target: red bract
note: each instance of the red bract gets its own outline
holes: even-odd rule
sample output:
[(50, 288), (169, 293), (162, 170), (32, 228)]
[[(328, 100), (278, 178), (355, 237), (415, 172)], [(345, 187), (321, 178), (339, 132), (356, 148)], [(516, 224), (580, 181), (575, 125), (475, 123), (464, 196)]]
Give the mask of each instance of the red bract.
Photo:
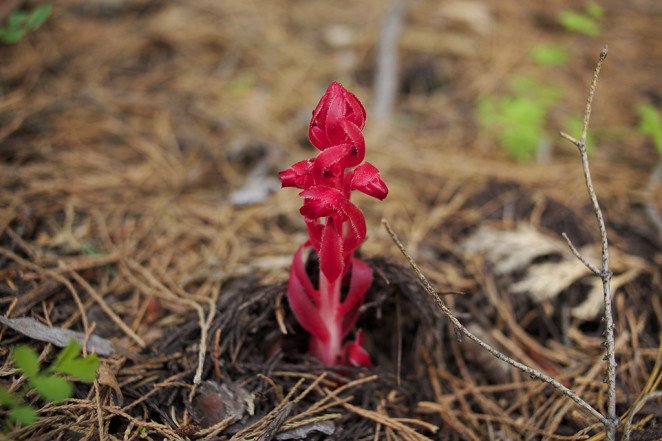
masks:
[(365, 125), (366, 113), (364, 107), (356, 97), (337, 82), (333, 82), (321, 99), (313, 113), (309, 129), (309, 137), (313, 145), (321, 150), (347, 142), (350, 138), (347, 132), (349, 126), (357, 127), (359, 134)]
[[(362, 132), (366, 117), (365, 109), (359, 100), (339, 83), (335, 82), (330, 85), (314, 111), (309, 130), (310, 141), (321, 151), (317, 157), (294, 164), (290, 169), (280, 172), (282, 186), (303, 189), (300, 195), (305, 201), (300, 211), (305, 220), (310, 239), (300, 246), (294, 256), (288, 286), (288, 297), (291, 308), (300, 324), (311, 334), (309, 351), (327, 365), (342, 364), (357, 366), (371, 364), (369, 356), (363, 347), (363, 333), (358, 329), (355, 341), (342, 343), (356, 323), (365, 294), (372, 282), (372, 269), (353, 255), (366, 236), (366, 224), (361, 210), (349, 200), (351, 191), (357, 190), (381, 200), (387, 196), (388, 190), (375, 167), (367, 162), (362, 164), (365, 154), (365, 143)], [(305, 270), (303, 250), (311, 246), (319, 258), (319, 281), (316, 287)]]

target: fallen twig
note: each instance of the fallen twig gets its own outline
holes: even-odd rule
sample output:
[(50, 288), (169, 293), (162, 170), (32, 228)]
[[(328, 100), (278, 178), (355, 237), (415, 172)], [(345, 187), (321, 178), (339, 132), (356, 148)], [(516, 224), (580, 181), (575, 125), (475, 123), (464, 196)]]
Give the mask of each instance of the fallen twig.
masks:
[(499, 359), (519, 369), (534, 378), (536, 378), (549, 384), (573, 400), (590, 413), (604, 425), (610, 424), (608, 419), (586, 402), (574, 392), (556, 380), (535, 369), (529, 367), (512, 359), (481, 340), (465, 328), (447, 307), (439, 295), (430, 284), (426, 277), (422, 273), (413, 259), (385, 219), (381, 221), (394, 242), (406, 258), (426, 290), (457, 330)]

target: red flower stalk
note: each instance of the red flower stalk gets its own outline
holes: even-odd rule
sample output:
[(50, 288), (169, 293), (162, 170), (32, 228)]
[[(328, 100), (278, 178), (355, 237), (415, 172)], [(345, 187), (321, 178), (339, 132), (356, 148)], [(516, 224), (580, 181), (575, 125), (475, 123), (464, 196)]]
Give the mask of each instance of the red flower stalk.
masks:
[[(372, 270), (367, 264), (354, 257), (354, 253), (366, 236), (366, 224), (362, 213), (350, 200), (350, 191), (357, 190), (381, 200), (387, 196), (388, 190), (375, 167), (368, 162), (362, 163), (365, 155), (365, 144), (362, 132), (365, 125), (366, 113), (360, 101), (337, 82), (332, 82), (314, 111), (309, 129), (309, 137), (313, 145), (321, 151), (316, 158), (298, 162), (287, 170), (280, 172), (282, 187), (295, 187), (303, 190), (299, 195), (305, 200), (300, 212), (304, 216), (310, 239), (300, 246), (294, 256), (288, 286), (289, 303), (298, 321), (310, 334), (310, 352), (327, 365), (342, 364), (359, 366), (371, 364), (369, 356), (362, 346), (363, 336), (359, 329), (355, 341), (343, 344), (343, 340), (356, 323), (365, 294), (372, 282)], [(318, 286), (314, 285), (304, 268), (303, 250), (312, 246), (319, 258), (320, 272)]]

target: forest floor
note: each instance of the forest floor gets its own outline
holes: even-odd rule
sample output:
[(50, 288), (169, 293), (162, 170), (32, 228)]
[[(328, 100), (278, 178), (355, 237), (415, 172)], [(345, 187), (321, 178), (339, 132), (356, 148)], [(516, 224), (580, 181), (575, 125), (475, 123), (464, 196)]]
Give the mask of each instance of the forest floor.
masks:
[[(598, 35), (586, 35), (561, 24), (559, 17), (570, 10), (589, 17), (584, 4), (567, 1), (415, 1), (400, 9), (401, 31), (397, 37), (397, 88), (392, 108), (381, 103), (375, 77), (384, 56), (378, 49), (388, 23), (389, 1), (304, 1), (60, 0), (43, 26), (11, 45), (0, 45), (0, 244), (0, 384), (14, 393), (27, 381), (11, 360), (11, 350), (21, 343), (36, 349), (44, 366), (58, 355), (56, 337), (71, 329), (84, 341), (95, 335), (101, 367), (95, 384), (76, 383), (74, 397), (63, 403), (47, 403), (31, 392), (21, 398), (39, 410), (40, 419), (28, 428), (5, 424), (6, 439), (89, 439), (532, 440), (604, 439), (603, 427), (593, 417), (546, 384), (497, 361), (466, 339), (458, 339), (380, 223), (386, 218), (430, 280), (465, 326), (510, 356), (558, 379), (604, 415), (607, 407), (600, 284), (570, 253), (562, 232), (593, 262), (599, 262), (600, 234), (587, 194), (578, 149), (558, 136), (559, 129), (576, 136), (597, 59), (605, 43), (609, 49), (595, 97), (590, 129), (591, 171), (605, 217), (610, 245), (617, 362), (617, 414), (624, 415), (644, 392), (655, 390), (662, 376), (661, 195), (656, 168), (659, 158), (653, 141), (638, 128), (638, 106), (662, 106), (662, 7), (656, 0), (601, 0), (604, 16), (595, 13)], [(391, 193), (384, 201), (355, 198), (366, 218), (369, 233), (360, 254), (376, 273), (359, 321), (374, 366), (347, 371), (326, 368), (306, 354), (307, 336), (288, 309), (286, 287), (292, 255), (307, 236), (296, 189), (280, 189), (277, 172), (316, 154), (307, 138), (310, 113), (330, 82), (339, 81), (362, 101), (367, 109), (366, 159), (378, 168)], [(508, 113), (505, 102), (527, 104), (521, 115), (539, 148), (530, 158), (516, 160), (504, 149), (502, 133), (481, 118)], [(637, 412), (632, 440), (660, 439), (661, 401), (651, 400)], [(31, 9), (39, 3), (12, 0), (0, 5), (1, 24), (15, 8)], [(546, 64), (534, 55), (553, 47), (557, 63)], [(38, 324), (52, 329), (35, 335)]]

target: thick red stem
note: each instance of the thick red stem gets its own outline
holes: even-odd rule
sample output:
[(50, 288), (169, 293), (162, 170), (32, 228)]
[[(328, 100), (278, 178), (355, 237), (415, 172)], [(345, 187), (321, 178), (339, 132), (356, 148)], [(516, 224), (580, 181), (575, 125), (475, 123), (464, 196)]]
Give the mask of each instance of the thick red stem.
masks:
[(317, 338), (311, 334), (310, 346), (311, 352), (326, 365), (334, 365), (342, 362), (342, 321), (338, 314), (340, 304), (341, 288), (341, 276), (332, 282), (328, 280), (320, 270), (319, 292), (320, 291), (319, 317), (321, 322), (320, 326), (326, 330), (325, 336), (329, 336), (324, 341)]

